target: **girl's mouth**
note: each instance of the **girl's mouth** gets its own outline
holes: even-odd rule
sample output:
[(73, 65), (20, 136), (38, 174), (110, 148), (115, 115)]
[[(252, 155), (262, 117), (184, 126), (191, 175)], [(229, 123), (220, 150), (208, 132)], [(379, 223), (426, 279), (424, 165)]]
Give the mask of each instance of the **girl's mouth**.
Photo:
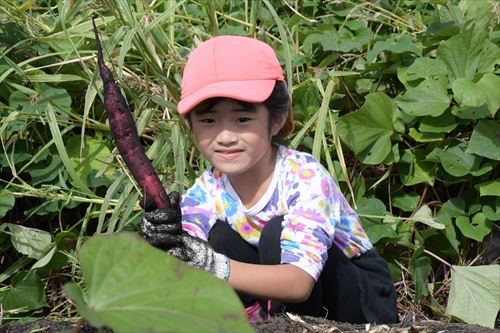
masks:
[(230, 150), (226, 151), (216, 151), (216, 152), (222, 159), (229, 160), (233, 160), (237, 158), (241, 155), (242, 151), (240, 150)]

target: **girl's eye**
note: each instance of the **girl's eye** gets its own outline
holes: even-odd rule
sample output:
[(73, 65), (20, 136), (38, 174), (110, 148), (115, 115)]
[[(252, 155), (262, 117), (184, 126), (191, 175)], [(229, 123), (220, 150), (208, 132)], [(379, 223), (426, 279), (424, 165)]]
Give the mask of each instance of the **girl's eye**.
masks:
[(205, 118), (201, 119), (198, 121), (204, 124), (211, 124), (215, 123), (215, 119), (211, 118)]
[(252, 118), (246, 117), (240, 117), (235, 120), (239, 123), (245, 123), (251, 120), (252, 120)]

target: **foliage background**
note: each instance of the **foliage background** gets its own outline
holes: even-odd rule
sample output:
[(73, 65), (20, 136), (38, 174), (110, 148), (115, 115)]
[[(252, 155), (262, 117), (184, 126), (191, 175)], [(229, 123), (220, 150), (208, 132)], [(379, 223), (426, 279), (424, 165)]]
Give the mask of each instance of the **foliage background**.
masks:
[[(446, 308), (450, 291), (452, 265), (497, 265), (499, 252), (500, 184), (498, 173), (500, 127), (497, 112), (499, 107), (500, 7), (498, 0), (288, 1), (213, 1), (37, 0), (25, 1), (3, 0), (0, 9), (0, 280), (4, 319), (46, 315), (73, 317), (74, 309), (60, 287), (68, 280), (80, 281), (81, 271), (75, 255), (87, 236), (137, 230), (140, 215), (139, 192), (114, 147), (102, 102), (102, 86), (96, 68), (96, 48), (90, 20), (95, 13), (104, 44), (105, 53), (134, 115), (145, 148), (168, 190), (184, 191), (208, 165), (198, 153), (175, 111), (182, 68), (191, 48), (214, 35), (227, 34), (253, 36), (274, 46), (281, 61), (293, 96), (297, 130), (290, 138), (290, 146), (312, 152), (330, 171), (361, 216), (363, 224), (380, 253), (387, 259), (398, 290), (400, 311), (433, 318), (454, 315), (454, 319), (479, 322)], [(489, 294), (491, 301), (482, 305), (499, 312), (497, 269), (479, 293)], [(471, 312), (485, 312), (480, 303)], [(491, 315), (480, 323), (491, 326)]]

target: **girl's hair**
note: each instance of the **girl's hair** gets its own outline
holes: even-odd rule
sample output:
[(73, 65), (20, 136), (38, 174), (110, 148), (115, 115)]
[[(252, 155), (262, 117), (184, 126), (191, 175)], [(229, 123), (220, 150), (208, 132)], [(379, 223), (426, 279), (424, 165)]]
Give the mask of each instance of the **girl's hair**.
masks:
[[(286, 116), (286, 122), (277, 135), (273, 136), (272, 142), (287, 145), (286, 137), (292, 133), (294, 128), (294, 120), (293, 116), (291, 98), (286, 85), (284, 81), (277, 80), (274, 88), (270, 95), (263, 103), (269, 111), (270, 115), (269, 130), (271, 132), (271, 127), (274, 122), (280, 122)], [(206, 110), (210, 108), (226, 97), (215, 97), (206, 100), (197, 105), (189, 112), (183, 116), (191, 128), (191, 112), (194, 112)], [(237, 102), (246, 108), (251, 109), (255, 108), (255, 103), (237, 100)]]

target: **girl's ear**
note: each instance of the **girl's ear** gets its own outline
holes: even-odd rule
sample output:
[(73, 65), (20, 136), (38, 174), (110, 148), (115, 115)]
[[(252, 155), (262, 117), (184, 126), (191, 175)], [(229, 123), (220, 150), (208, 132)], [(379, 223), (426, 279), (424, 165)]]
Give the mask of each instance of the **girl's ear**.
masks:
[(274, 136), (278, 134), (285, 124), (287, 120), (287, 114), (285, 114), (278, 117), (277, 117), (274, 119), (272, 119), (273, 122), (271, 128), (271, 135)]

